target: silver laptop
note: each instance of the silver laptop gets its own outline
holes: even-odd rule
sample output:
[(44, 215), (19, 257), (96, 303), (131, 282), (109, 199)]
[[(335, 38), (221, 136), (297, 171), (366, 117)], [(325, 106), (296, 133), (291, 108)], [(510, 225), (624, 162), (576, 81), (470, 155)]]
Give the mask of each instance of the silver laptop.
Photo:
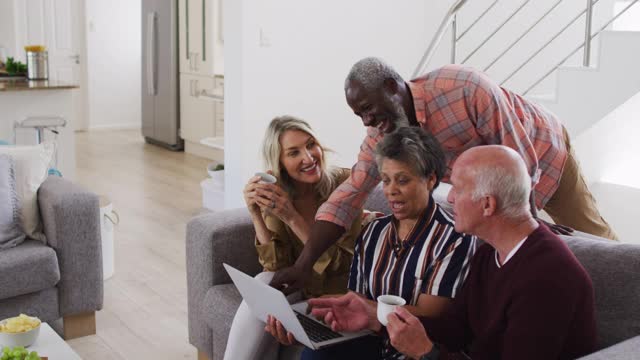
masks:
[(369, 330), (354, 333), (334, 332), (327, 326), (306, 313), (307, 305), (306, 301), (301, 302), (291, 305), (282, 292), (234, 268), (227, 264), (223, 264), (240, 293), (252, 312), (257, 318), (266, 323), (267, 316), (271, 315), (280, 321), (286, 330), (292, 333), (297, 341), (312, 349), (318, 349), (371, 334)]

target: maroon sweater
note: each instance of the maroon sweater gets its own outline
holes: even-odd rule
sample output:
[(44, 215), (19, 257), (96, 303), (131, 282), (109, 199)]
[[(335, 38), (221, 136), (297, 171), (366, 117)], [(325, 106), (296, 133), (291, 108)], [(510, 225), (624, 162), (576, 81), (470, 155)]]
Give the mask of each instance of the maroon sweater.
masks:
[(594, 296), (590, 277), (562, 240), (541, 224), (528, 238), (512, 258), (499, 269), (496, 264), (494, 249), (487, 244), (483, 245), (474, 256), (468, 277), (462, 293), (455, 299), (454, 307), (441, 319), (422, 318), (423, 324), (433, 342), (444, 345), (448, 350), (468, 349), (472, 359), (573, 359), (595, 351), (596, 335)]

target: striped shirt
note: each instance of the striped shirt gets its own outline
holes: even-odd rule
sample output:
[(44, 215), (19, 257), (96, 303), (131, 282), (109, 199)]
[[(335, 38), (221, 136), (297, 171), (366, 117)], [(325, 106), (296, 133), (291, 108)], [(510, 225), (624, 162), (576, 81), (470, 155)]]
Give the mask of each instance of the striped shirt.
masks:
[(458, 233), (454, 229), (453, 218), (443, 210), (431, 198), (427, 207), (421, 215), (413, 229), (405, 241), (399, 242), (392, 215), (373, 220), (362, 233), (356, 242), (349, 280), (349, 289), (364, 295), (368, 298), (374, 300), (381, 295), (389, 294), (402, 296), (409, 305), (416, 305), (420, 295), (425, 294), (452, 298), (456, 296), (468, 273), (471, 258), (476, 249), (476, 237)]
[[(448, 182), (453, 163), (462, 152), (477, 145), (501, 144), (512, 148), (522, 156), (533, 178), (541, 177), (534, 188), (537, 208), (542, 209), (557, 189), (567, 156), (567, 150), (563, 135), (562, 125), (554, 115), (514, 93), (495, 84), (482, 73), (471, 68), (458, 65), (449, 65), (429, 73), (408, 83), (413, 99), (417, 121), (424, 130), (434, 135), (443, 147), (448, 168), (442, 181)], [(332, 222), (347, 229), (362, 207), (372, 189), (381, 181), (374, 157), (374, 149), (383, 136), (376, 128), (369, 127), (350, 177), (334, 191), (328, 200), (317, 211), (316, 220)]]

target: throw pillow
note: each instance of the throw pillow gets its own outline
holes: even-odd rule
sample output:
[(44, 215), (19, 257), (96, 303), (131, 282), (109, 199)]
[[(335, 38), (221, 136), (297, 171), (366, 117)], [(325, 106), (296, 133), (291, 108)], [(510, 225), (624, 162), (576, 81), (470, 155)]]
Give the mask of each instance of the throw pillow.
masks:
[(0, 250), (8, 249), (17, 245), (24, 241), (25, 236), (20, 224), (20, 203), (16, 187), (14, 162), (12, 158), (5, 154), (0, 154)]
[(46, 142), (41, 144), (32, 146), (0, 146), (0, 154), (7, 154), (13, 159), (15, 168), (15, 176), (17, 193), (22, 207), (21, 214), (21, 223), (23, 230), (29, 238), (41, 241), (46, 242), (41, 223), (37, 198), (37, 191), (46, 178), (49, 166), (52, 160), (54, 149), (54, 143), (50, 142)]

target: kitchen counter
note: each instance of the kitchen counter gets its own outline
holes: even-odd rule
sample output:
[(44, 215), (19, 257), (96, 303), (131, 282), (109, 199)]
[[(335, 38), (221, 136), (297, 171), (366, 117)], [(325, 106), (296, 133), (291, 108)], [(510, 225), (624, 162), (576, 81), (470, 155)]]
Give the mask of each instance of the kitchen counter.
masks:
[(1, 77), (0, 80), (0, 92), (18, 91), (41, 90), (71, 89), (77, 88), (79, 86), (57, 81), (49, 80), (27, 80), (26, 78), (14, 79), (16, 78), (3, 80)]

